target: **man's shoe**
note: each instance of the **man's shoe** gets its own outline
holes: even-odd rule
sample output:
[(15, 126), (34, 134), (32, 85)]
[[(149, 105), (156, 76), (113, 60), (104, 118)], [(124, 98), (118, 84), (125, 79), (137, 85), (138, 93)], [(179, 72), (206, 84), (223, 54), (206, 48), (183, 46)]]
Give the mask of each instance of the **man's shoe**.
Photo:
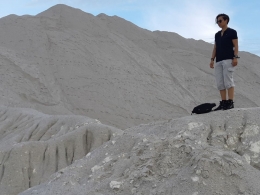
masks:
[(226, 101), (226, 106), (225, 104), (224, 110), (228, 110), (234, 108), (234, 104), (233, 100), (230, 99)]
[(224, 110), (226, 107), (226, 101), (228, 100), (224, 100), (220, 101), (220, 102), (219, 106), (215, 109), (212, 111)]

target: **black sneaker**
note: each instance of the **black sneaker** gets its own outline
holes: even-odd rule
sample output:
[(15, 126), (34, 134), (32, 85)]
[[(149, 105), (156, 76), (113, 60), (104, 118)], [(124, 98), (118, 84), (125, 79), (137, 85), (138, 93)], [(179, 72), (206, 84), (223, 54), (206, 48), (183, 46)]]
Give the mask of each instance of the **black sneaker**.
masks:
[(226, 101), (226, 106), (225, 104), (224, 110), (228, 110), (234, 108), (234, 104), (233, 100), (230, 99)]
[(219, 106), (215, 109), (212, 111), (224, 110), (226, 107), (226, 101), (228, 100), (224, 100), (220, 101), (220, 102)]

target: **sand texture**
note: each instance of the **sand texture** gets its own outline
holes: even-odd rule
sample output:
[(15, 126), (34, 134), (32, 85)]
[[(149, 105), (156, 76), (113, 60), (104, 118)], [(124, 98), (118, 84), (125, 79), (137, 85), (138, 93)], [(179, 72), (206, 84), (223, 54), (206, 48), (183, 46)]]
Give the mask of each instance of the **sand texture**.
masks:
[(10, 15), (0, 19), (0, 195), (168, 195), (259, 195), (260, 189), (260, 65), (260, 57), (246, 52), (239, 52), (240, 59), (234, 74), (235, 86), (235, 108), (227, 111), (212, 112), (207, 114), (190, 116), (193, 107), (206, 102), (219, 104), (220, 96), (215, 84), (214, 71), (209, 66), (213, 45), (200, 40), (186, 39), (176, 33), (145, 30), (119, 17), (102, 14), (95, 16), (64, 5), (57, 5), (35, 16), (22, 16)]
[(32, 188), (19, 195), (43, 195), (47, 194), (68, 195), (72, 194), (83, 195), (112, 195), (116, 194), (121, 195), (214, 195), (258, 195), (260, 190), (259, 182), (260, 178), (260, 161), (259, 157), (260, 151), (260, 108), (252, 108), (250, 109), (238, 109), (222, 112), (220, 111), (203, 115), (191, 116), (133, 127), (125, 130), (123, 134), (115, 137), (72, 165), (61, 170), (51, 176), (48, 181)]
[[(0, 103), (4, 106), (33, 108), (46, 114), (72, 114), (83, 115), (99, 120), (103, 123), (123, 129), (144, 123), (187, 116), (196, 105), (207, 102), (218, 103), (220, 96), (215, 84), (214, 71), (209, 66), (213, 45), (205, 42), (186, 39), (174, 33), (156, 31), (152, 32), (138, 27), (123, 19), (115, 16), (111, 17), (101, 14), (96, 17), (76, 9), (61, 5), (57, 5), (36, 16), (24, 16), (20, 17), (12, 15), (0, 19)], [(235, 91), (235, 106), (244, 108), (260, 106), (260, 57), (244, 52), (240, 52), (241, 59), (234, 75), (235, 83), (237, 87)]]
[(0, 107), (0, 112), (0, 186), (0, 195), (11, 195), (16, 194), (40, 183), (47, 181), (52, 174), (70, 165), (104, 143), (108, 141), (115, 135), (122, 133), (122, 131), (118, 129), (101, 124), (100, 122), (86, 117), (73, 115), (57, 115), (53, 116), (40, 113), (34, 110), (29, 109)]

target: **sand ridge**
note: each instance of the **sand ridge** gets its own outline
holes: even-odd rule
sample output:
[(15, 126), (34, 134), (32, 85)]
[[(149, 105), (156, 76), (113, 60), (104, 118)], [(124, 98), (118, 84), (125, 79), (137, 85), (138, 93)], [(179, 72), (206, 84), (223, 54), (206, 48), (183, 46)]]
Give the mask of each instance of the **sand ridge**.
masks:
[[(102, 14), (95, 16), (64, 5), (57, 5), (35, 16), (9, 16), (0, 19), (0, 44), (1, 92), (0, 103), (6, 106), (32, 108), (48, 114), (76, 114), (83, 115), (100, 120), (102, 123), (124, 129), (138, 124), (184, 116), (188, 115), (196, 105), (207, 102), (219, 102), (219, 93), (216, 88), (213, 70), (209, 68), (209, 64), (212, 48), (211, 44), (201, 41), (186, 39), (175, 33), (156, 31), (152, 32), (141, 28), (119, 17)], [(259, 98), (259, 57), (240, 51), (241, 58), (235, 74), (236, 92), (235, 107), (252, 107), (260, 105)]]
[(214, 70), (208, 68), (213, 45), (200, 40), (186, 39), (175, 33), (156, 31), (152, 32), (141, 28), (119, 17), (102, 14), (95, 16), (64, 5), (57, 5), (35, 16), (21, 16), (11, 15), (0, 19), (0, 189), (1, 195), (31, 195), (60, 194), (65, 195), (80, 194), (103, 195), (113, 194), (157, 195), (161, 194), (182, 195), (216, 194), (223, 195), (258, 195), (260, 190), (258, 183), (260, 177), (259, 170), (260, 139), (259, 135), (260, 57), (246, 52), (239, 52), (241, 58), (235, 72), (235, 109), (199, 115), (189, 116), (193, 107), (204, 102), (218, 103), (219, 97), (214, 78)]

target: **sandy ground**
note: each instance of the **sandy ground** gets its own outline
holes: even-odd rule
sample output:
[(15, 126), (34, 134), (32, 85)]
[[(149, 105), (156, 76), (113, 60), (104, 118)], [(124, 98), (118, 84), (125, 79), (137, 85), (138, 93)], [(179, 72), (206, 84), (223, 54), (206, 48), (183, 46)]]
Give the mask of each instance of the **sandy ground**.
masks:
[(198, 116), (189, 116), (194, 106), (206, 102), (218, 104), (220, 97), (215, 83), (214, 72), (209, 66), (213, 45), (200, 40), (186, 39), (175, 33), (145, 30), (117, 16), (112, 17), (102, 14), (95, 16), (64, 5), (57, 5), (35, 16), (21, 16), (11, 15), (0, 19), (0, 190), (2, 195), (69, 194), (82, 194), (101, 195), (116, 194), (157, 195), (161, 194), (182, 195), (216, 194), (223, 195), (259, 195), (259, 148), (260, 60), (258, 56), (245, 52), (238, 52), (241, 57), (234, 73), (235, 85), (235, 110), (216, 112)]
[(67, 195), (74, 194), (83, 195), (87, 194), (96, 195), (115, 195), (113, 194), (126, 195), (203, 195), (255, 195), (259, 194), (260, 164), (259, 153), (260, 155), (260, 125), (259, 121), (260, 111), (259, 107), (249, 109), (237, 109), (215, 112), (203, 115), (190, 116), (133, 127), (125, 130), (123, 134), (116, 136), (71, 165), (59, 171), (51, 176), (48, 181), (32, 188), (19, 195), (43, 195), (48, 194)]

